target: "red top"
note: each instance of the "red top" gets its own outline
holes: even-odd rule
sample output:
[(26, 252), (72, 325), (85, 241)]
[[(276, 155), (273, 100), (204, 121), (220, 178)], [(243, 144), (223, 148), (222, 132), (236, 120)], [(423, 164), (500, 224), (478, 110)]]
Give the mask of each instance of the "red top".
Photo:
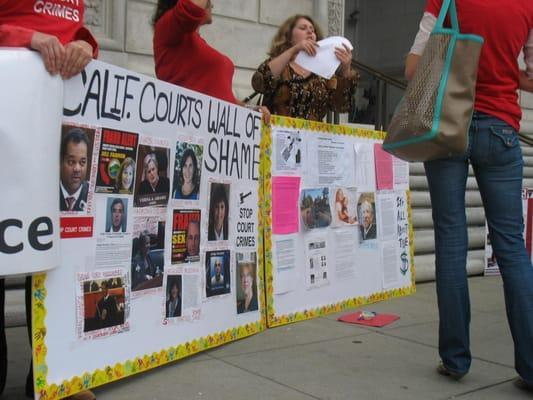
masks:
[(205, 10), (197, 6), (189, 0), (180, 0), (175, 7), (167, 11), (156, 23), (153, 43), (156, 75), (159, 79), (224, 100), (238, 105), (232, 90), (232, 82), (234, 71), (234, 64), (230, 59), (213, 48), (199, 35), (197, 31), (205, 16)]
[[(529, 33), (533, 26), (533, 0), (456, 0), (459, 25), (461, 33), (481, 35), (485, 40), (480, 57), (476, 90), (475, 109), (496, 117), (508, 123), (518, 131), (520, 126), (521, 110), (518, 101), (519, 73), (518, 58), (521, 51), (527, 42)], [(442, 0), (428, 0), (426, 11), (437, 17), (441, 8)]]
[(92, 45), (94, 59), (98, 54), (98, 44), (90, 31), (83, 26), (84, 0), (72, 0), (68, 1), (60, 0), (0, 0), (0, 46), (25, 47), (30, 48), (32, 35), (36, 31), (56, 36), (63, 45), (76, 40), (83, 40)]

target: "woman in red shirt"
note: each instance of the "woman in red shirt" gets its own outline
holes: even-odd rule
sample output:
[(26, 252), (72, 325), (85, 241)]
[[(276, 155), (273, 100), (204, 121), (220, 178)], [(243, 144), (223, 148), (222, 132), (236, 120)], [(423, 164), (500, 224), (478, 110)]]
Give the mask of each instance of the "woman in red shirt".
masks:
[[(235, 97), (232, 88), (232, 84), (235, 67), (230, 58), (210, 46), (199, 34), (200, 26), (212, 23), (212, 16), (211, 11), (213, 6), (211, 0), (159, 0), (153, 19), (154, 31), (153, 43), (156, 75), (159, 79), (235, 104), (245, 105)], [(270, 114), (266, 107), (255, 107), (256, 111), (262, 111), (264, 120), (268, 120)]]

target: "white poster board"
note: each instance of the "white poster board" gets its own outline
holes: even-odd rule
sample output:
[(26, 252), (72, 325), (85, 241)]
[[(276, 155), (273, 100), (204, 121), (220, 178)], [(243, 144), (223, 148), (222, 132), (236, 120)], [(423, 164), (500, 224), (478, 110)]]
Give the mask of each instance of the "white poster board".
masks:
[(3, 191), (0, 202), (0, 276), (23, 274), (49, 270), (59, 265), (59, 217), (57, 207), (57, 191), (58, 179), (57, 174), (39, 175), (37, 171), (46, 171), (57, 170), (57, 160), (59, 156), (59, 138), (56, 134), (59, 130), (63, 100), (63, 81), (57, 77), (51, 77), (45, 69), (39, 56), (27, 50), (0, 51), (0, 85), (2, 92), (0, 99), (0, 134), (2, 149), (0, 164)]
[(414, 293), (413, 234), (410, 218), (410, 198), (408, 188), (408, 165), (382, 152), (380, 146), (384, 133), (274, 116), (272, 127), (265, 139), (264, 145), (270, 158), (265, 165), (266, 176), (272, 175), (265, 185), (265, 195), (267, 199), (266, 220), (271, 220), (271, 224), (265, 228), (267, 301), (267, 320), (270, 327), (318, 316), (366, 303)]
[[(62, 141), (60, 195), (55, 207), (61, 209), (62, 254), (60, 267), (47, 275), (40, 275), (34, 278), (34, 336), (35, 394), (48, 398), (61, 398), (85, 389), (107, 383), (258, 332), (264, 328), (262, 313), (262, 249), (259, 242), (258, 191), (261, 117), (258, 113), (94, 60), (82, 74), (65, 83), (63, 127), (55, 133)], [(55, 163), (48, 173), (58, 171), (58, 156)]]

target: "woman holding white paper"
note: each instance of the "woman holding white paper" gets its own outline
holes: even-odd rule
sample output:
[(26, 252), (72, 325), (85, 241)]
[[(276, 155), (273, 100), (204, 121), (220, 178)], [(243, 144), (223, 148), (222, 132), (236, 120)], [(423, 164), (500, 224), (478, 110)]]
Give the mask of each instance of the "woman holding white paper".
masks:
[(323, 38), (322, 32), (311, 17), (303, 15), (295, 15), (286, 20), (280, 27), (273, 39), (268, 59), (261, 64), (252, 78), (252, 87), (258, 92), (263, 94), (263, 105), (267, 106), (273, 114), (282, 115), (313, 120), (322, 120), (328, 111), (348, 112), (354, 92), (359, 74), (351, 68), (352, 51), (348, 46), (336, 47), (334, 51), (335, 55), (340, 62), (340, 66), (334, 76), (330, 79), (323, 78), (303, 68), (293, 61), (300, 51), (315, 57), (318, 47), (317, 41)]

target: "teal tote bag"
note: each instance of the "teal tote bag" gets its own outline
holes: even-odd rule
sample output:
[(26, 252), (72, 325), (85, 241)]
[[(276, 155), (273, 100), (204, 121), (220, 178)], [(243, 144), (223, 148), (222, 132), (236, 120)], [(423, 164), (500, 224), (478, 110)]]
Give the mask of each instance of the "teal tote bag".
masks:
[[(455, 0), (444, 0), (437, 21), (411, 80), (402, 99), (398, 105), (387, 129), (387, 135), (383, 145), (383, 149), (401, 159), (408, 161), (425, 161), (443, 158), (464, 153), (467, 147), (468, 130), (473, 112), (478, 63), (484, 39), (477, 35), (460, 33)], [(443, 26), (447, 13), (451, 23), (450, 29)]]

